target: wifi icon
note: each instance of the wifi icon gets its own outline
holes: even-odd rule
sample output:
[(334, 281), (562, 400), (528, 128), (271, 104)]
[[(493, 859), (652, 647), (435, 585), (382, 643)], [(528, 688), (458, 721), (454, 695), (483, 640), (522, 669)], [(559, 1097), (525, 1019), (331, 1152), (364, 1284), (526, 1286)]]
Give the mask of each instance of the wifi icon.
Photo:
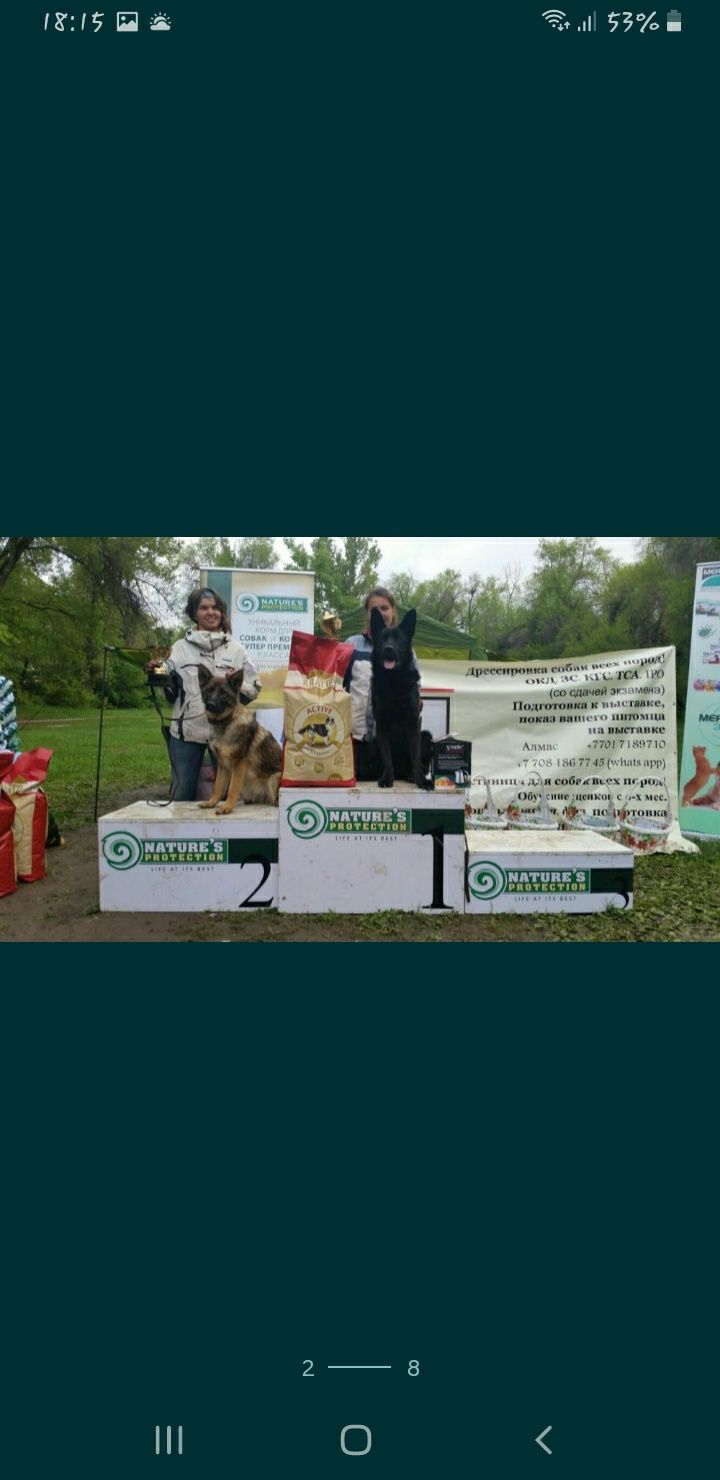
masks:
[(567, 22), (566, 14), (558, 10), (549, 10), (543, 13), (543, 18), (553, 27), (560, 30), (565, 29), (569, 29), (569, 22)]

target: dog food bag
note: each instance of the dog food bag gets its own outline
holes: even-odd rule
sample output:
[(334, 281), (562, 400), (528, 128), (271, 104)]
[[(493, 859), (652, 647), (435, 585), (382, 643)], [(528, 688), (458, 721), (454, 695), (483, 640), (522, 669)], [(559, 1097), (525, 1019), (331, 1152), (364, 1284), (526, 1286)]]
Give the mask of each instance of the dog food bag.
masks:
[(13, 837), (14, 807), (8, 799), (0, 794), (0, 898), (17, 891), (14, 839)]
[(292, 638), (287, 679), (284, 691), (285, 729), (282, 787), (354, 787), (355, 776), (350, 695), (343, 690), (343, 679), (353, 653), (352, 645), (295, 631)]
[(472, 742), (464, 741), (453, 735), (432, 740), (432, 777), (435, 790), (464, 790), (469, 783), (472, 770)]
[(0, 790), (13, 805), (14, 813), (12, 828), (15, 852), (15, 863), (18, 879), (24, 882), (34, 882), (45, 877), (45, 845), (48, 821), (47, 799), (40, 783), (45, 780), (53, 752), (41, 748), (15, 756), (13, 765), (2, 775)]

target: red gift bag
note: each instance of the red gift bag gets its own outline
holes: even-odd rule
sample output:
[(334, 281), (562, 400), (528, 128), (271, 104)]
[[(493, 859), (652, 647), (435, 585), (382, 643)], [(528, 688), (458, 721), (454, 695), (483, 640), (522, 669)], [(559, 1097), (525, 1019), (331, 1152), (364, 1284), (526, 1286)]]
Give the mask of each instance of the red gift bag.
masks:
[(13, 831), (14, 811), (13, 804), (6, 798), (0, 795), (0, 897), (16, 892), (17, 888)]
[(41, 782), (45, 780), (53, 751), (41, 748), (15, 756), (10, 767), (0, 774), (0, 789), (13, 808), (12, 835), (14, 840), (15, 864), (18, 879), (24, 882), (34, 882), (45, 877), (45, 843), (47, 834), (48, 816), (47, 798), (41, 788)]

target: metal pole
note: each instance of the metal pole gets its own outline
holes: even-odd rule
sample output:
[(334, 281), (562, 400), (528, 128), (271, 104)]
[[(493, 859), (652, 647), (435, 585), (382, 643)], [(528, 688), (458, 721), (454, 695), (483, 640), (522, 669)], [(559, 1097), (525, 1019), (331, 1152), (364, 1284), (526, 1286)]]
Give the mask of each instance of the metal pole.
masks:
[(99, 728), (96, 780), (94, 811), (94, 822), (97, 822), (98, 814), (98, 804), (102, 747), (106, 684), (107, 658), (109, 652), (114, 652), (116, 648), (105, 645), (104, 651), (101, 696), (101, 704)]

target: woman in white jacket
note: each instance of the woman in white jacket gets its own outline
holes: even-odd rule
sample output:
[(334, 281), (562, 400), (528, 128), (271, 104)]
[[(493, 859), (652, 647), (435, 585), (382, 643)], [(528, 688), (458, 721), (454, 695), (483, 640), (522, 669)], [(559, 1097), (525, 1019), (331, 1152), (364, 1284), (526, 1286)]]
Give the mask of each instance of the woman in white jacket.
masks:
[(226, 604), (212, 588), (202, 588), (191, 592), (185, 611), (193, 625), (171, 649), (170, 660), (175, 671), (171, 680), (175, 698), (169, 742), (173, 776), (172, 800), (177, 801), (195, 801), (200, 772), (210, 737), (209, 726), (199, 685), (199, 668), (201, 664), (214, 673), (229, 676), (242, 669), (245, 675), (241, 693), (251, 701), (261, 690), (254, 664), (248, 659), (244, 646), (231, 637)]

